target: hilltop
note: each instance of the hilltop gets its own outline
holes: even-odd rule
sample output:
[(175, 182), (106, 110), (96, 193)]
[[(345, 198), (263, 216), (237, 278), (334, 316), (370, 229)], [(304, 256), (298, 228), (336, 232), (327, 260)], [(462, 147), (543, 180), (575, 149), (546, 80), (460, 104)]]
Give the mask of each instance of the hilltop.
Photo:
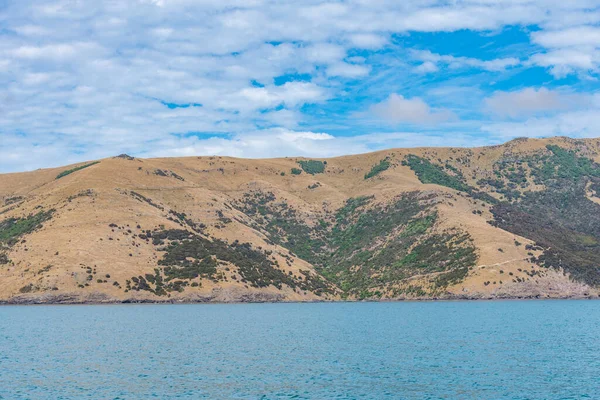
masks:
[(429, 148), (397, 149), (326, 159), (293, 157), (274, 159), (239, 159), (227, 157), (199, 157), (140, 159), (125, 155), (59, 168), (0, 175), (0, 303), (31, 303), (218, 301), (290, 301), (415, 299), (562, 298), (597, 297), (600, 279), (600, 139), (576, 140), (562, 137), (546, 139), (516, 139), (503, 145), (478, 148)]

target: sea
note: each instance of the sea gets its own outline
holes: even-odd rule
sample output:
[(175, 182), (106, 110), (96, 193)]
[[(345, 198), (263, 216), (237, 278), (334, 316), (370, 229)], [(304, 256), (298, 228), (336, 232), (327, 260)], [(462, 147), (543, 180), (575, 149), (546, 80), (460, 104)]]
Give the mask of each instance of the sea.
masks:
[(0, 399), (600, 399), (600, 300), (528, 300), (515, 301), (380, 302), (145, 305), (0, 306)]

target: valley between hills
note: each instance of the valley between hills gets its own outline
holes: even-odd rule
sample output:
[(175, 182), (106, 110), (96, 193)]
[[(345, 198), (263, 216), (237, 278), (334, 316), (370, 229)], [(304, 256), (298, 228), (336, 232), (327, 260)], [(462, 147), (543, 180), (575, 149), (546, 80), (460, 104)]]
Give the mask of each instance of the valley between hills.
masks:
[(328, 159), (295, 157), (272, 159), (240, 159), (221, 156), (143, 159), (125, 155), (58, 168), (0, 175), (0, 304), (155, 302), (224, 302), (301, 301), (556, 298), (598, 298), (600, 285), (600, 139), (574, 139), (558, 137), (546, 139), (516, 139), (502, 145), (477, 148), (426, 148), (394, 149)]

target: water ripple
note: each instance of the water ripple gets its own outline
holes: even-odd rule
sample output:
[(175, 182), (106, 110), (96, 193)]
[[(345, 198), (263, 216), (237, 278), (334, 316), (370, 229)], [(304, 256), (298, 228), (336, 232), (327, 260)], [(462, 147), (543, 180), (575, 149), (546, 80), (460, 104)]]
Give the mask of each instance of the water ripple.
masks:
[(586, 399), (598, 396), (600, 385), (600, 303), (592, 301), (506, 301), (490, 302), (284, 304), (186, 305), (145, 305), (0, 307), (0, 399), (203, 399), (521, 399)]

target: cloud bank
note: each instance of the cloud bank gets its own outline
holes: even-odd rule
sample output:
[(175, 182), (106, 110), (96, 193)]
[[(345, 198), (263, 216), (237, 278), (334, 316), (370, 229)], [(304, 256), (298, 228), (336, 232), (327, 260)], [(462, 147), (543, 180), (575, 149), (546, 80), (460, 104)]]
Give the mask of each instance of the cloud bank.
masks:
[[(496, 143), (504, 138), (513, 119), (539, 118), (526, 123), (530, 128), (545, 124), (538, 132), (580, 135), (593, 134), (597, 107), (594, 101), (579, 103), (564, 93), (591, 97), (598, 88), (596, 82), (600, 60), (600, 8), (595, 0), (560, 2), (552, 0), (464, 0), (453, 2), (438, 0), (393, 1), (375, 0), (280, 2), (273, 0), (136, 0), (108, 1), (34, 0), (26, 2), (11, 0), (0, 3), (0, 173), (51, 166), (126, 152), (136, 155), (221, 154), (257, 157), (295, 155), (336, 155), (342, 152), (362, 152), (389, 146), (444, 144)], [(459, 88), (450, 96), (439, 96), (444, 88)]]

